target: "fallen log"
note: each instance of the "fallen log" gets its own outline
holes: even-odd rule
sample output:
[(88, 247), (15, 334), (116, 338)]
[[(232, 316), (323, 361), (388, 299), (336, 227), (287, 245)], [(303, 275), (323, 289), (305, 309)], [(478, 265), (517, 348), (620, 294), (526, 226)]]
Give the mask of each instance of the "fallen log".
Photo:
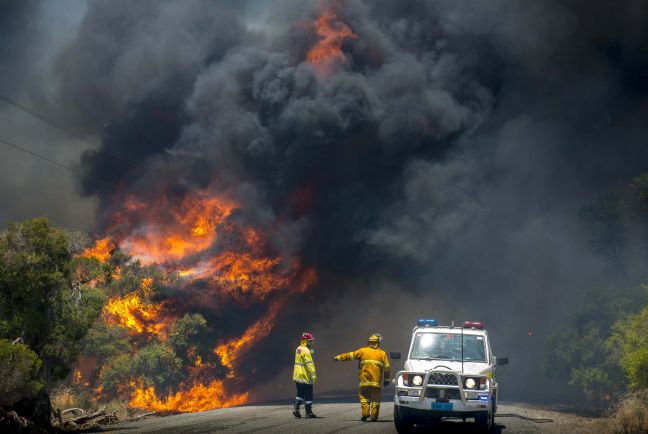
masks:
[(70, 419), (69, 421), (70, 421), (76, 424), (80, 425), (97, 418), (106, 415), (106, 411), (103, 409), (101, 409), (97, 411), (96, 412), (89, 415), (85, 415)]
[(137, 416), (133, 418), (127, 419), (130, 421), (135, 421), (140, 420), (148, 416), (150, 416), (157, 413), (154, 410), (153, 412), (145, 413)]
[(68, 413), (81, 413), (81, 415), (85, 415), (85, 411), (83, 409), (79, 408), (69, 408), (60, 412), (61, 416), (62, 416)]
[[(92, 429), (100, 425), (104, 425), (115, 424), (119, 422), (117, 414), (121, 409), (115, 409), (109, 413), (103, 408), (91, 413), (88, 411), (78, 408), (70, 408), (59, 412), (61, 416), (66, 415), (67, 417), (61, 417), (62, 421), (58, 425), (58, 429), (65, 431), (75, 431)], [(158, 413), (154, 411), (137, 415), (123, 420), (124, 421), (137, 421)], [(70, 415), (77, 415), (77, 416), (69, 418)]]

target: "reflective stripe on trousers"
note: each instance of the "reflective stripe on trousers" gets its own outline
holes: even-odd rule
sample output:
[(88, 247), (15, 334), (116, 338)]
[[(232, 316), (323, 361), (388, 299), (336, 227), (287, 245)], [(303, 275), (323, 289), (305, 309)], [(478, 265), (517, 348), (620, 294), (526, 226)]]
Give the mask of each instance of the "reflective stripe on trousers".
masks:
[(379, 415), (380, 406), (381, 398), (381, 391), (380, 387), (360, 387), (359, 397), (362, 411), (362, 416), (370, 416), (373, 421), (377, 420)]
[(376, 387), (380, 388), (380, 383), (376, 382), (362, 382), (358, 385), (361, 387)]

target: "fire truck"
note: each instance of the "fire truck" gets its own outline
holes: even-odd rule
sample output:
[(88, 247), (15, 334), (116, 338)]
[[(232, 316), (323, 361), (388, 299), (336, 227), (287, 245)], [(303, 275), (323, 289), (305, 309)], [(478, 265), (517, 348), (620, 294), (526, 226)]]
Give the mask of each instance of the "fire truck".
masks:
[[(404, 364), (404, 369), (395, 375), (394, 419), (396, 428), (399, 433), (411, 432), (416, 424), (427, 422), (437, 422), (445, 418), (473, 419), (482, 431), (489, 432), (494, 424), (498, 396), (497, 367), (508, 364), (508, 357), (495, 357), (492, 352), (488, 334), (481, 322), (464, 322), (462, 326), (440, 326), (435, 319), (420, 319), (413, 331), (407, 359)], [(400, 353), (391, 353), (391, 359), (400, 359)]]

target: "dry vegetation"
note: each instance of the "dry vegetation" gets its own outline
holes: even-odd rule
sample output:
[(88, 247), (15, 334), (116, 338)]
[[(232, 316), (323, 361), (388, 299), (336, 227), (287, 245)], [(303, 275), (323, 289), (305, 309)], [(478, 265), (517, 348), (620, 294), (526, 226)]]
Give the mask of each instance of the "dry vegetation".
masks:
[(600, 422), (597, 431), (603, 434), (644, 434), (648, 433), (648, 390), (643, 390), (628, 395), (615, 406), (613, 413), (606, 419)]
[(138, 420), (156, 413), (154, 412), (145, 412), (129, 408), (125, 403), (117, 399), (100, 403), (96, 402), (88, 391), (62, 387), (55, 390), (51, 395), (53, 414), (52, 424), (55, 429), (65, 431), (87, 430), (102, 425), (107, 425), (125, 421)]

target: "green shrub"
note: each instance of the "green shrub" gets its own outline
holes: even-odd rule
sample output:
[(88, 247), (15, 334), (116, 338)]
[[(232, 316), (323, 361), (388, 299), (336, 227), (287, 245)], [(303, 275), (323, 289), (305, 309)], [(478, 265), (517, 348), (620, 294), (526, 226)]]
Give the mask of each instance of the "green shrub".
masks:
[(129, 354), (122, 354), (108, 359), (101, 369), (99, 375), (99, 380), (102, 390), (107, 396), (116, 397), (120, 395), (135, 377), (133, 367), (133, 357)]
[(648, 389), (648, 306), (638, 313), (630, 315), (625, 319), (620, 320), (614, 324), (612, 334), (608, 341), (608, 345), (618, 356), (622, 367), (628, 379), (630, 387), (635, 390), (642, 389)]
[(24, 344), (13, 344), (9, 341), (5, 339), (0, 339), (0, 406), (5, 405), (10, 405), (22, 398), (33, 396), (42, 389), (43, 383), (37, 380), (37, 373), (41, 365), (41, 362), (37, 355)]

